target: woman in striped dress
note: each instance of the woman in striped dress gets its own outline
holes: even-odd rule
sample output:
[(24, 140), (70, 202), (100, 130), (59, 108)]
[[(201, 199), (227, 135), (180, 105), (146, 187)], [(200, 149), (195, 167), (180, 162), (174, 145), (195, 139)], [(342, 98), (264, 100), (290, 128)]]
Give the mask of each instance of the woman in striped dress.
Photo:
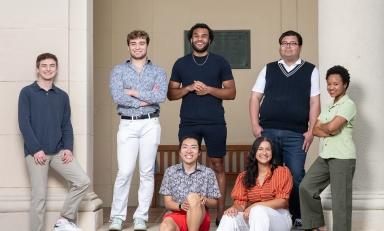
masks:
[(288, 207), (288, 202), (293, 183), (291, 174), (288, 168), (284, 166), (276, 166), (274, 163), (272, 141), (264, 137), (259, 137), (254, 142), (248, 158), (248, 162), (245, 171), (239, 174), (231, 194), (233, 201), (233, 205), (224, 212), (224, 215), (217, 230), (220, 231), (276, 231), (289, 231), (292, 225)]

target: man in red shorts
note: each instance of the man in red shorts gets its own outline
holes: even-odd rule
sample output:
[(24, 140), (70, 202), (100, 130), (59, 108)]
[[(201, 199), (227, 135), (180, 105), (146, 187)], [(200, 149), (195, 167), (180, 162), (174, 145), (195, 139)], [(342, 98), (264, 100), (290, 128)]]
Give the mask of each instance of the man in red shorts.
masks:
[(160, 231), (168, 231), (175, 230), (186, 231), (190, 230), (209, 231), (210, 225), (210, 217), (207, 208), (216, 208), (217, 202), (221, 195), (215, 175), (212, 169), (198, 163), (198, 158), (201, 154), (200, 142), (195, 137), (183, 137), (180, 143), (179, 152), (181, 163), (170, 167), (166, 170), (159, 193), (164, 196), (164, 203), (166, 208), (171, 211), (164, 215), (163, 221), (160, 225)]

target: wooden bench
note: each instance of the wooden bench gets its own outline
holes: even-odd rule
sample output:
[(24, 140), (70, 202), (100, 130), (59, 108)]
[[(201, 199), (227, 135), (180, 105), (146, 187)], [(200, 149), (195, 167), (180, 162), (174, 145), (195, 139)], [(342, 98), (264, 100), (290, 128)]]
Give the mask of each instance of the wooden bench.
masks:
[[(159, 200), (159, 194), (158, 194), (165, 171), (168, 167), (179, 163), (179, 155), (178, 151), (179, 147), (178, 145), (159, 145), (158, 150), (156, 162), (155, 175), (155, 183), (154, 194), (152, 202), (152, 207), (157, 207)], [(227, 152), (225, 158), (225, 171), (227, 182), (234, 181), (239, 173), (243, 171), (246, 165), (247, 160), (251, 145), (227, 145)], [(199, 163), (209, 166), (206, 149), (205, 145), (202, 145), (202, 154), (199, 158)]]

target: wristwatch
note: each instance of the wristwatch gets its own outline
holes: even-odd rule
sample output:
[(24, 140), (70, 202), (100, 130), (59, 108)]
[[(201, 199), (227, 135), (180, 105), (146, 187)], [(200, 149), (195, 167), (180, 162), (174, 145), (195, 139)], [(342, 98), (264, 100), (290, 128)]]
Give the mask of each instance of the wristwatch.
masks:
[(179, 203), (179, 207), (178, 205), (180, 212), (182, 209), (182, 203)]

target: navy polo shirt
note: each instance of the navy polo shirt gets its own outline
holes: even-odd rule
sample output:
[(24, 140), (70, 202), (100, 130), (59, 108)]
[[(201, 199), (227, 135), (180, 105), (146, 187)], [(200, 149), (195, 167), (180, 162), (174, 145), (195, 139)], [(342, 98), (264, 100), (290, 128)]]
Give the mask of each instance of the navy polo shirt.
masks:
[(70, 108), (69, 98), (66, 92), (65, 92), (54, 85), (51, 89), (47, 91), (43, 89), (35, 82), (32, 84), (27, 86), (22, 89), (19, 96), (18, 113), (19, 128), (24, 139), (24, 149), (25, 155), (32, 155), (41, 150), (42, 150), (48, 155), (52, 155), (58, 153), (60, 150), (65, 149), (73, 150), (73, 130), (70, 118), (71, 113)]

